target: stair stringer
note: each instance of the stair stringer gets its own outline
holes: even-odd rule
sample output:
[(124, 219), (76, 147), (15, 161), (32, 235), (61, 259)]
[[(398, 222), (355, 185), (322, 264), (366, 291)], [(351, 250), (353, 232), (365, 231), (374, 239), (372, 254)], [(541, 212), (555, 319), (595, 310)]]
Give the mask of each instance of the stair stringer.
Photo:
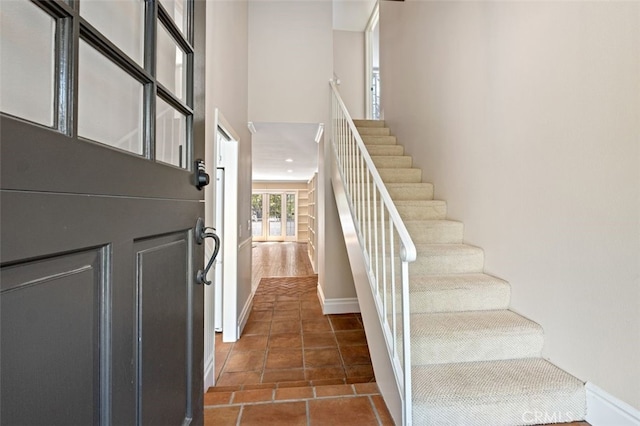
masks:
[(335, 154), (331, 153), (331, 180), (344, 238), (365, 331), (366, 337), (377, 385), (388, 409), (396, 424), (402, 424), (402, 403), (401, 392), (398, 386), (394, 371), (392, 359), (388, 351), (381, 323), (379, 319), (365, 257), (361, 247), (342, 179), (338, 170)]

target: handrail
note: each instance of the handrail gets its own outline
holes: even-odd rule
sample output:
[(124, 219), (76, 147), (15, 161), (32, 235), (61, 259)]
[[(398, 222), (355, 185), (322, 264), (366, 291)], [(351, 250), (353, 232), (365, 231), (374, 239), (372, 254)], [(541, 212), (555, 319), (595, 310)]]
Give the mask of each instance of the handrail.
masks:
[(397, 230), (404, 247), (405, 253), (401, 255), (402, 260), (409, 262), (415, 261), (417, 256), (417, 252), (414, 244), (406, 227), (403, 222), (397, 209), (370, 156), (344, 103), (339, 94), (338, 89), (334, 81), (330, 80), (331, 85), (335, 99), (342, 110), (348, 122), (350, 131), (352, 132), (362, 156), (374, 180), (376, 187), (380, 192), (383, 201), (388, 208), (394, 222), (397, 223)]
[[(396, 382), (402, 405), (402, 424), (411, 425), (411, 360), (410, 337), (409, 270), (409, 263), (415, 261), (417, 254), (415, 246), (385, 185), (340, 95), (335, 80), (330, 80), (332, 92), (332, 142), (334, 154), (360, 244), (368, 270), (369, 281), (376, 305), (378, 316), (394, 371)], [(401, 249), (395, 249), (398, 241)], [(400, 280), (400, 289), (396, 284)]]

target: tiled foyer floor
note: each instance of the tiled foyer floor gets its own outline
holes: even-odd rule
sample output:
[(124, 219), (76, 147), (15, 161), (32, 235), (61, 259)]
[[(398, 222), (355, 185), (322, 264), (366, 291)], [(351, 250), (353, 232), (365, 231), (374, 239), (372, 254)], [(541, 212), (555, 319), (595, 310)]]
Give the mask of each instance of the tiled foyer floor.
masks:
[(361, 318), (358, 314), (334, 315), (323, 316), (316, 293), (317, 277), (262, 278), (254, 299), (253, 308), (242, 336), (235, 344), (222, 343), (219, 335), (216, 342), (217, 386), (205, 393), (205, 425), (314, 425), (337, 424), (362, 425), (389, 425), (393, 424), (375, 383)]

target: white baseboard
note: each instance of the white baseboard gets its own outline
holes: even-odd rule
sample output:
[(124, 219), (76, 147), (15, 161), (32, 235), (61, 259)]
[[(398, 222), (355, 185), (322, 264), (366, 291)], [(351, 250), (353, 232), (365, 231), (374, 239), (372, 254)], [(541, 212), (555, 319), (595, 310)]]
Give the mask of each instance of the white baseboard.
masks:
[(252, 305), (254, 293), (254, 291), (252, 291), (246, 302), (240, 315), (238, 320), (237, 333), (238, 339), (242, 334), (242, 332), (248, 320), (249, 316), (251, 312)]
[(324, 314), (335, 314), (358, 313), (360, 312), (360, 306), (357, 298), (336, 298), (326, 299), (322, 290), (322, 286), (318, 285), (317, 290), (318, 297)]
[(639, 410), (616, 398), (588, 381), (585, 386), (586, 394), (587, 414), (586, 421), (593, 426), (640, 426), (640, 410)]
[(206, 360), (205, 364), (204, 375), (204, 392), (207, 392), (208, 388), (215, 386), (215, 367), (214, 356), (212, 356)]

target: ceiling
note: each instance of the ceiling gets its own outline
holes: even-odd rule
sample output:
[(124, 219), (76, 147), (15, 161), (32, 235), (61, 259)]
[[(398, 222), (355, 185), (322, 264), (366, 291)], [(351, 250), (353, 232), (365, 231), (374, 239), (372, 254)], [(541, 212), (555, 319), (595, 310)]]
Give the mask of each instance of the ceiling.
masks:
[(253, 181), (308, 181), (318, 169), (318, 145), (315, 140), (319, 127), (318, 123), (253, 123), (256, 132), (252, 135), (252, 167)]

